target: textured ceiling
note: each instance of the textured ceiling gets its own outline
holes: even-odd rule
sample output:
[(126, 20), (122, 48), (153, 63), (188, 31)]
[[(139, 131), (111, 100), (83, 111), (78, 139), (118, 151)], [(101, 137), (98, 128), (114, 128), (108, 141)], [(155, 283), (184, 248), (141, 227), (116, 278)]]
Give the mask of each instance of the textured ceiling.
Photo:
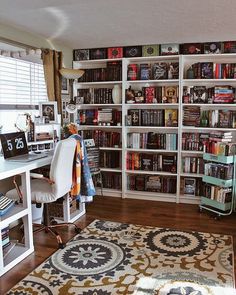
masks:
[(0, 23), (13, 26), (25, 31), (38, 34), (53, 42), (54, 41), (59, 42), (73, 48), (84, 48), (103, 47), (128, 45), (168, 43), (173, 42), (182, 43), (187, 42), (236, 40), (235, 28), (236, 4), (236, 0), (40, 0), (0, 0)]

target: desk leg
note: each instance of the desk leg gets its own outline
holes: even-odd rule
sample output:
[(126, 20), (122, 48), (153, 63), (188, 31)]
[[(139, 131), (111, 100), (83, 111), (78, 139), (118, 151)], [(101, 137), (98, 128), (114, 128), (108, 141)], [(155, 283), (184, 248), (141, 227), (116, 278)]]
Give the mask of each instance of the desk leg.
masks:
[(31, 198), (30, 179), (30, 173), (31, 172), (27, 171), (21, 175), (22, 184), (23, 200), (23, 207), (28, 209), (28, 213), (27, 215), (23, 217), (24, 230), (25, 238), (25, 246), (32, 250), (32, 253), (34, 249), (33, 240), (33, 234), (32, 221), (31, 202)]

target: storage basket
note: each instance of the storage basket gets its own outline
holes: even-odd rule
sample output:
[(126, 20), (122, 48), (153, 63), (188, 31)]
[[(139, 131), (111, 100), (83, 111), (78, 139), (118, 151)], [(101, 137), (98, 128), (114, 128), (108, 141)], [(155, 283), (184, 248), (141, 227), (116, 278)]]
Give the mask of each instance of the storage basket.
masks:
[[(52, 203), (48, 203), (48, 212), (50, 217), (58, 217), (63, 218), (63, 202), (65, 201), (64, 198), (61, 198), (56, 201)], [(70, 214), (71, 214), (76, 211), (77, 207), (77, 203), (76, 199), (72, 199), (71, 201), (70, 199)]]

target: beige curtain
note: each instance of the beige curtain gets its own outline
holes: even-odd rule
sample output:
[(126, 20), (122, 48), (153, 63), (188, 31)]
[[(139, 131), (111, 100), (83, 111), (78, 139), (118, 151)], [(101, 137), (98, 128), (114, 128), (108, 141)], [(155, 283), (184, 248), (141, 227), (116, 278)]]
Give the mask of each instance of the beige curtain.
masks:
[(56, 50), (47, 49), (43, 49), (42, 52), (42, 57), (44, 69), (44, 72), (46, 84), (49, 101), (57, 101), (58, 111), (59, 114), (61, 114), (61, 77), (59, 72), (59, 68), (60, 70), (62, 66), (62, 52), (54, 51)]

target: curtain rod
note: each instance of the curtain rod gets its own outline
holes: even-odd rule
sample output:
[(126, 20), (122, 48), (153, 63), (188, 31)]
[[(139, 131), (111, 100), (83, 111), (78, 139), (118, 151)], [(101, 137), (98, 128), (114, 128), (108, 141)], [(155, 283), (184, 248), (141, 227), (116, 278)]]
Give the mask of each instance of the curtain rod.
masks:
[(38, 49), (37, 47), (26, 44), (16, 41), (6, 38), (2, 37), (0, 37), (0, 41), (6, 43), (10, 45), (17, 46), (27, 49)]

